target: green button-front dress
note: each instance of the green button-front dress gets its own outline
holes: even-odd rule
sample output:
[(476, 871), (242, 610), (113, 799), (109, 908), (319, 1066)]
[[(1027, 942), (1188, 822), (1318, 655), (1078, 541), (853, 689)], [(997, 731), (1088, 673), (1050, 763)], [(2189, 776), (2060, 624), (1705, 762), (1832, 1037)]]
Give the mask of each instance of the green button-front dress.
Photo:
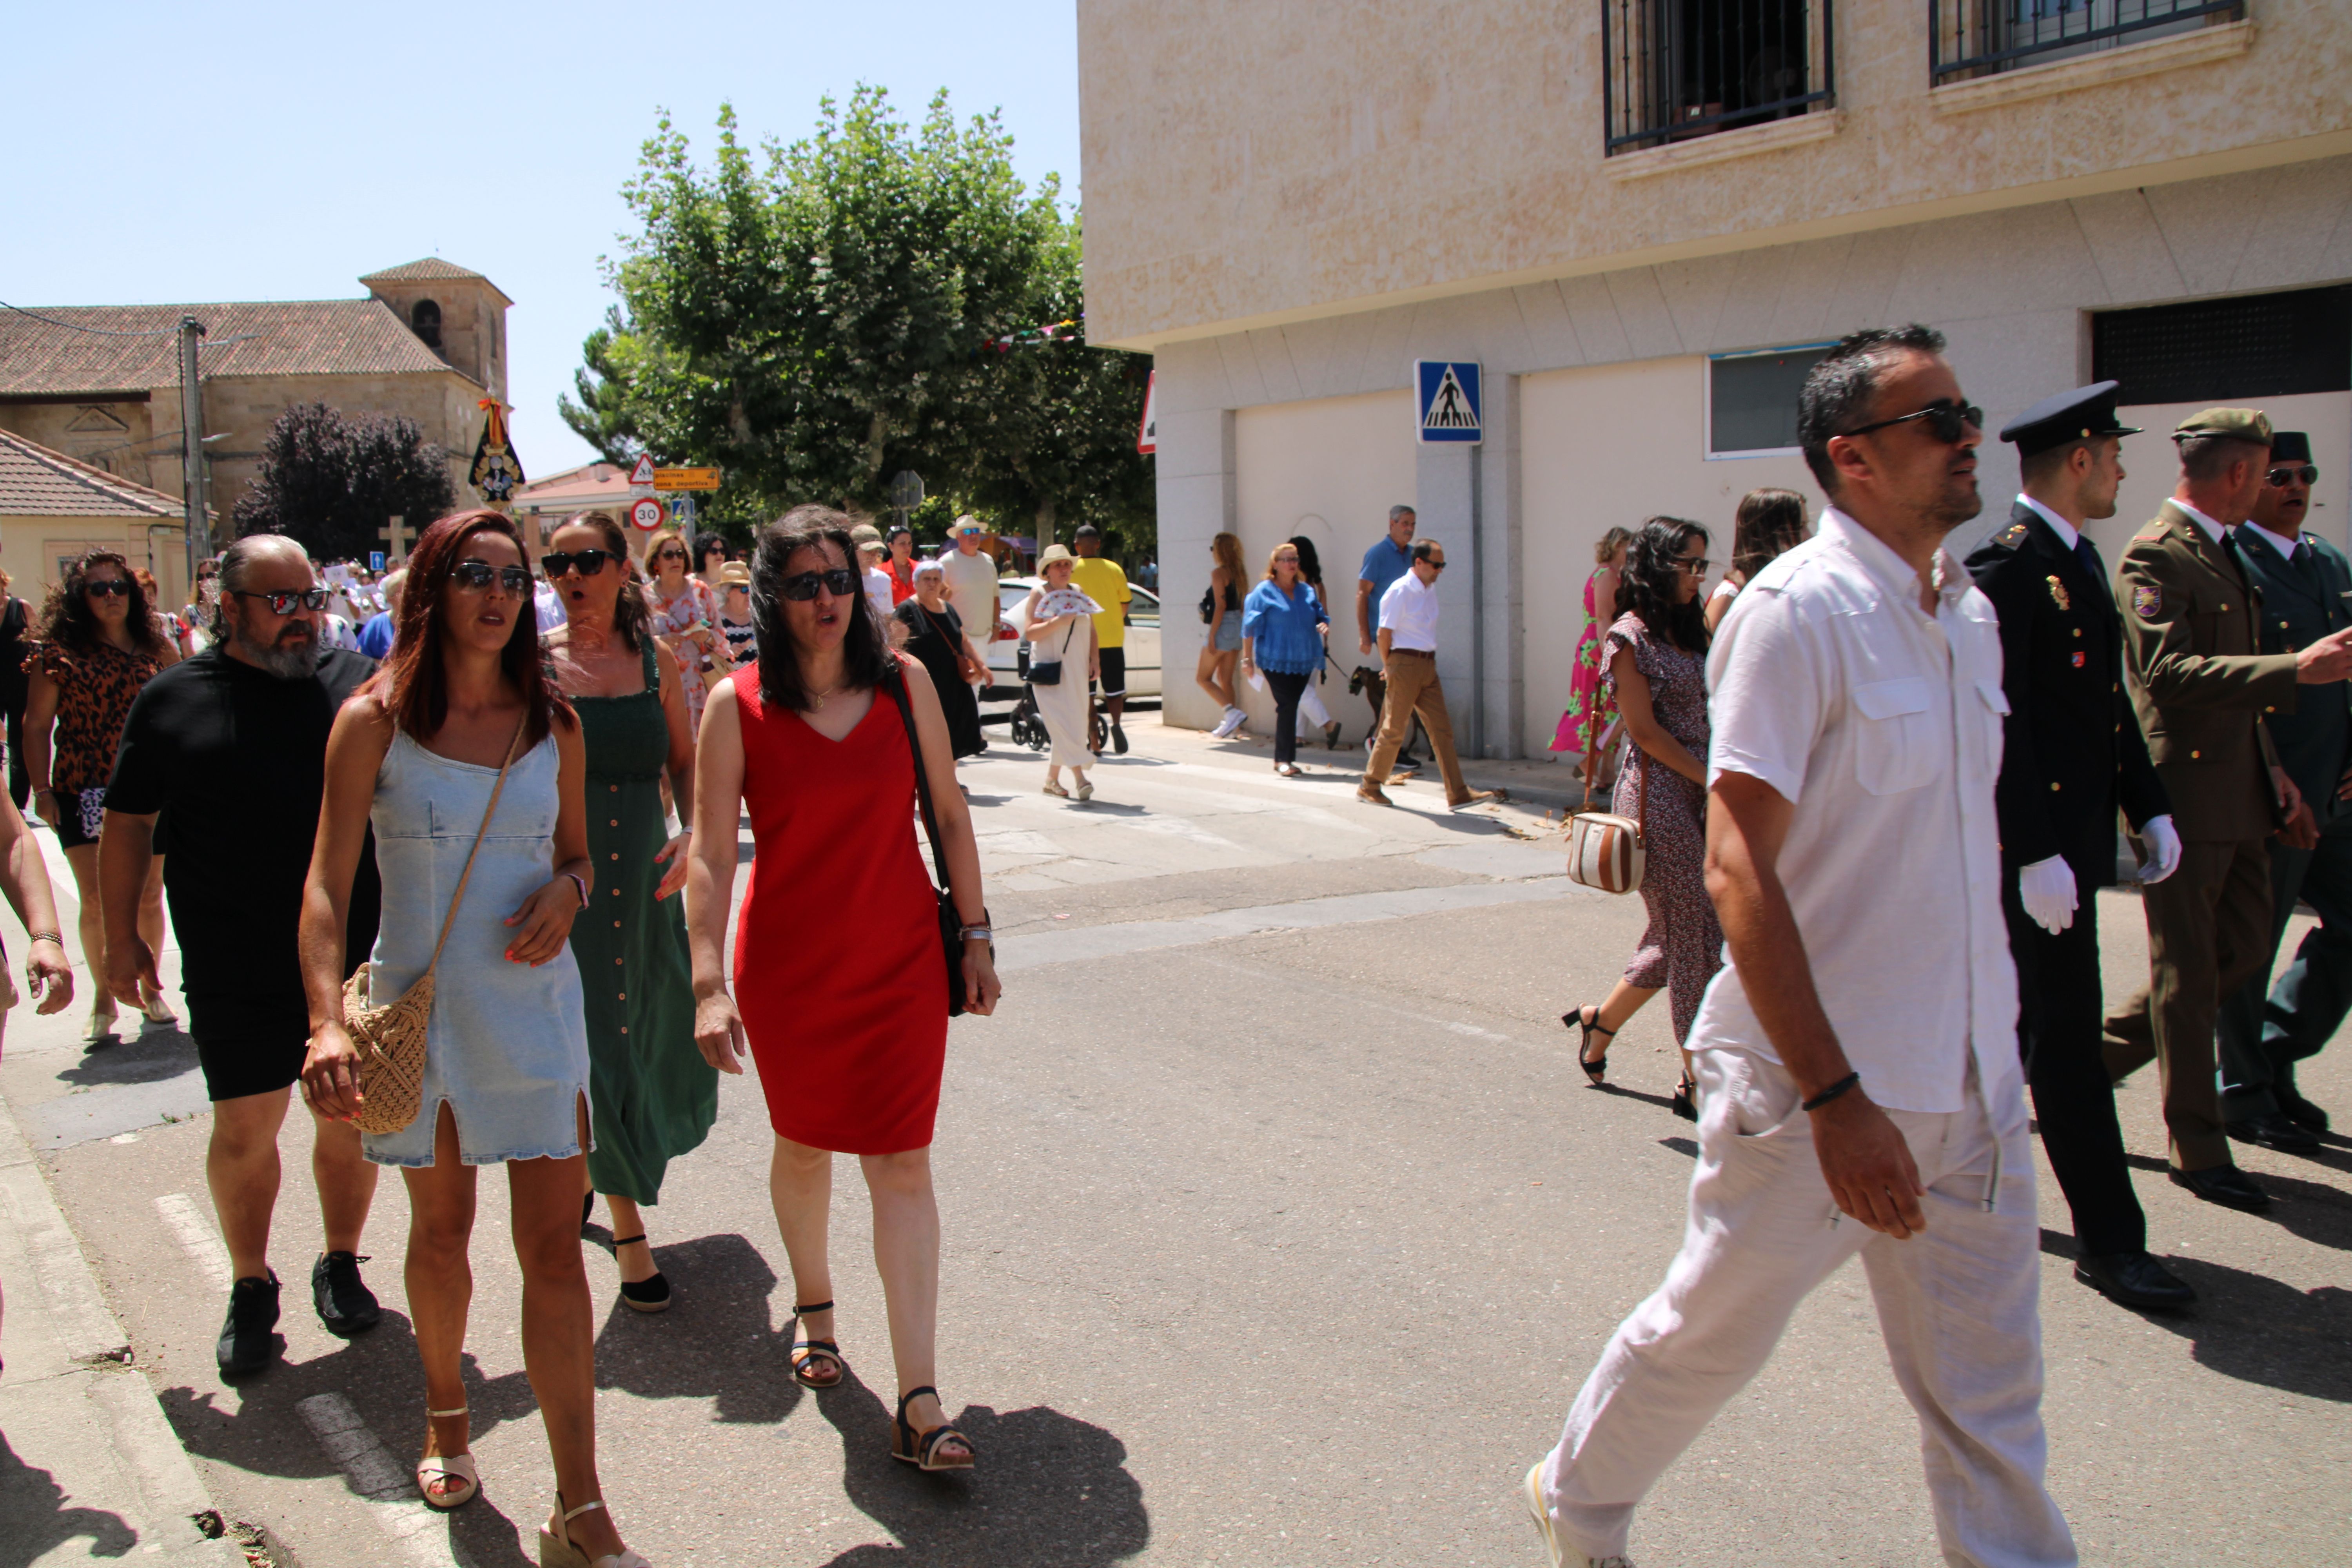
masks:
[(645, 690), (629, 696), (573, 699), (584, 731), (589, 848), (595, 875), (590, 907), (575, 921), (571, 940), (583, 984), (590, 1058), (593, 1149), (587, 1160), (593, 1190), (656, 1205), (667, 1162), (702, 1143), (716, 1118), (717, 1071), (704, 1061), (693, 1040), (693, 1004), (682, 892), (656, 902), (654, 892), (665, 869), (654, 858), (667, 839), (659, 782), (668, 758), (669, 738), (651, 638), (644, 649)]

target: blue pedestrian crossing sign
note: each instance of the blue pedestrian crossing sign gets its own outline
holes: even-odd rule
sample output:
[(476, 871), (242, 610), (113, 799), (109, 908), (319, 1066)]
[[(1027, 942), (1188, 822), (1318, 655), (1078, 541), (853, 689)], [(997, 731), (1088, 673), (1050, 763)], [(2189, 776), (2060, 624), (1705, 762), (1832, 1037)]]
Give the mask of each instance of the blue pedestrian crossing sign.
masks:
[(1424, 443), (1479, 443), (1483, 437), (1480, 364), (1476, 362), (1420, 361), (1415, 362), (1418, 419), (1417, 439)]

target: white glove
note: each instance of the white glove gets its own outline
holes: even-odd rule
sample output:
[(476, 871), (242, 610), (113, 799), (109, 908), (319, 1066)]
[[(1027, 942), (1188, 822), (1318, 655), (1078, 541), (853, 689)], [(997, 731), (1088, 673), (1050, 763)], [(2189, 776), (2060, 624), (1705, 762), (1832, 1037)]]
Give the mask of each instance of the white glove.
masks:
[(2063, 857), (2053, 857), (2020, 869), (2021, 901), (2029, 917), (2054, 935), (2070, 928), (2078, 904), (2074, 875)]
[(2140, 827), (2139, 835), (2147, 851), (2147, 859), (2141, 868), (2138, 879), (2142, 885), (2153, 884), (2168, 879), (2179, 867), (2182, 852), (2181, 842), (2170, 815), (2162, 815), (2151, 818)]

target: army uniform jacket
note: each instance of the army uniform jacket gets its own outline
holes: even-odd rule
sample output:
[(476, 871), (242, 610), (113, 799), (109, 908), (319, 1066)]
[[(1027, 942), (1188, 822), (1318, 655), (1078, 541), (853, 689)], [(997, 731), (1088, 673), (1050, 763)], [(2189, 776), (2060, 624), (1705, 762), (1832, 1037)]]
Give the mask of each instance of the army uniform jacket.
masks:
[(2172, 810), (2125, 684), (2121, 633), (2112, 591), (2032, 508), (2018, 502), (2010, 524), (1971, 555), (1967, 564), (1999, 615), (2008, 712), (1996, 800), (2004, 868), (2013, 869), (2062, 855), (2083, 887), (2110, 886), (2116, 879), (2115, 819), (2118, 804), (2134, 827)]
[[(2302, 536), (2313, 558), (2308, 569), (2299, 568), (2252, 528), (2233, 532), (2242, 563), (2261, 593), (2260, 652), (2293, 654), (2311, 643), (2352, 626), (2352, 566), (2341, 552), (2312, 532)], [(2338, 785), (2352, 757), (2352, 682), (2337, 682), (2300, 690), (2298, 705), (2265, 719), (2281, 763), (2322, 823), (2352, 808), (2336, 801)]]
[(2294, 710), (2297, 694), (2294, 655), (2259, 653), (2257, 593), (2231, 551), (2213, 542), (2194, 517), (2169, 500), (2127, 545), (2118, 567), (2116, 586), (2130, 689), (2153, 760), (2175, 809), (2176, 826), (2184, 841), (2220, 841), (2265, 838), (2280, 823), (2279, 805), (2266, 769), (2276, 761), (2263, 716)]

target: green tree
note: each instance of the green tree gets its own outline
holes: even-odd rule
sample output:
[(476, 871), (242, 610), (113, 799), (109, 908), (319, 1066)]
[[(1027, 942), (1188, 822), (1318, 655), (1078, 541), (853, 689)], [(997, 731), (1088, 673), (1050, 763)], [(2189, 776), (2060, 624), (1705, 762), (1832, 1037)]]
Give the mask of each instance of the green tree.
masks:
[(392, 515), (400, 515), (416, 529), (455, 509), (457, 493), (445, 450), (425, 439), (416, 423), (397, 416), (371, 414), (351, 418), (322, 402), (290, 406), (275, 421), (267, 438), (258, 472), (232, 511), (236, 533), (279, 532), (297, 539), (320, 561), (360, 558), (383, 545), (379, 533)]

